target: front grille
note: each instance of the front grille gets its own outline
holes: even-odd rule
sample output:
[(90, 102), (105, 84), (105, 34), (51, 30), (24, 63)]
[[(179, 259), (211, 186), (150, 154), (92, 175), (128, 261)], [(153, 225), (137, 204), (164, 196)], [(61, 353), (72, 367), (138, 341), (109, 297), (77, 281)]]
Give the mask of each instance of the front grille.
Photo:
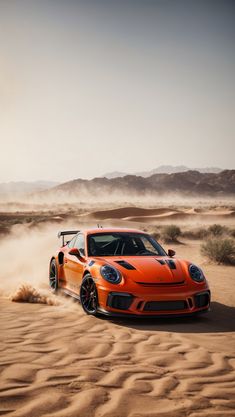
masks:
[(202, 307), (206, 307), (209, 303), (210, 302), (210, 298), (209, 293), (201, 293), (203, 294), (199, 294), (195, 295), (195, 306), (198, 308)]
[(183, 281), (171, 282), (135, 282), (138, 284), (144, 286), (149, 286), (153, 287), (158, 286), (168, 286), (183, 285), (185, 283), (184, 279)]
[(179, 300), (175, 301), (152, 301), (146, 302), (144, 307), (144, 311), (166, 311), (183, 310), (187, 309), (187, 304), (185, 300)]

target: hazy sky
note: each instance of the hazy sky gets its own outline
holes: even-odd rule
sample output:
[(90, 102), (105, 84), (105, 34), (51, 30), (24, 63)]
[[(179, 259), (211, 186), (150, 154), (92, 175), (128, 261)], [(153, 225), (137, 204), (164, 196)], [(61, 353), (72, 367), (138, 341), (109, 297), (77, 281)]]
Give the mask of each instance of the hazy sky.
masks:
[(62, 181), (80, 177), (89, 178), (114, 170), (133, 172), (152, 169), (163, 164), (184, 164), (193, 167), (216, 166), (235, 169), (235, 1), (218, 0), (112, 0), (36, 0), (0, 0), (0, 135), (1, 141), (0, 164), (0, 181), (45, 179)]

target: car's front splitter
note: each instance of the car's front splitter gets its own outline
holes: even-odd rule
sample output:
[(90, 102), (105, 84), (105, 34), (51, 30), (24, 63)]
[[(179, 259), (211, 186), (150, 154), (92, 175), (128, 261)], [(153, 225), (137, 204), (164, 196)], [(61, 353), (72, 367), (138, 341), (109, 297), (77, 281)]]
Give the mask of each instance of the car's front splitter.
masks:
[(210, 311), (210, 306), (207, 307), (200, 310), (196, 310), (191, 312), (187, 312), (181, 313), (176, 312), (168, 314), (167, 313), (147, 314), (136, 314), (125, 312), (127, 313), (121, 313), (114, 311), (109, 311), (102, 308), (98, 308), (98, 312), (99, 314), (107, 316), (111, 318), (130, 318), (147, 319), (152, 318), (150, 319), (156, 318), (154, 319), (161, 318), (165, 318), (169, 319), (182, 318), (186, 317), (187, 318), (194, 317)]

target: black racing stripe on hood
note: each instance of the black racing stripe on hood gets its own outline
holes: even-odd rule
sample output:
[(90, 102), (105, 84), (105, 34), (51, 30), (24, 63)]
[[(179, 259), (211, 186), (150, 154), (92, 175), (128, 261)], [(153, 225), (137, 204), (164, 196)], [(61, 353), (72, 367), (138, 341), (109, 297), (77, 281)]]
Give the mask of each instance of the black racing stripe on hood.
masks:
[(121, 261), (115, 261), (116, 263), (128, 270), (135, 270), (136, 268), (134, 266), (127, 262), (123, 260), (119, 260)]

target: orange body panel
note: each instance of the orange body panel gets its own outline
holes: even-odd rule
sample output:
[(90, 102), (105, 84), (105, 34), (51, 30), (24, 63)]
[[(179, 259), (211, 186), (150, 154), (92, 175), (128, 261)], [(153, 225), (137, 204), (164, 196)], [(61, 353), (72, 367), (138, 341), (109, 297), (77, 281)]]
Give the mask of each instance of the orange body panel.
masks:
[[(167, 256), (88, 256), (87, 237), (91, 234), (107, 233), (112, 232), (145, 233), (137, 230), (129, 229), (103, 229), (98, 228), (83, 231), (85, 242), (85, 255), (81, 258), (69, 254), (70, 249), (67, 245), (60, 247), (56, 254), (52, 259), (56, 260), (58, 275), (58, 286), (71, 295), (79, 298), (81, 282), (84, 276), (88, 273), (92, 276), (97, 290), (99, 311), (105, 314), (118, 315), (122, 314), (140, 316), (186, 315), (202, 311), (208, 310), (210, 303), (210, 292), (207, 280), (205, 279), (201, 282), (195, 282), (191, 277), (189, 271), (190, 262)], [(116, 268), (121, 275), (120, 283), (116, 284), (111, 283), (104, 279), (100, 271), (101, 265), (110, 265)], [(114, 298), (119, 296), (123, 297), (127, 297), (131, 300), (130, 305), (126, 308), (122, 309), (120, 304), (115, 308)], [(117, 261), (124, 261), (134, 269), (129, 269), (117, 263)], [(197, 300), (200, 294), (206, 297), (201, 305)], [(164, 309), (160, 308), (164, 305)]]

